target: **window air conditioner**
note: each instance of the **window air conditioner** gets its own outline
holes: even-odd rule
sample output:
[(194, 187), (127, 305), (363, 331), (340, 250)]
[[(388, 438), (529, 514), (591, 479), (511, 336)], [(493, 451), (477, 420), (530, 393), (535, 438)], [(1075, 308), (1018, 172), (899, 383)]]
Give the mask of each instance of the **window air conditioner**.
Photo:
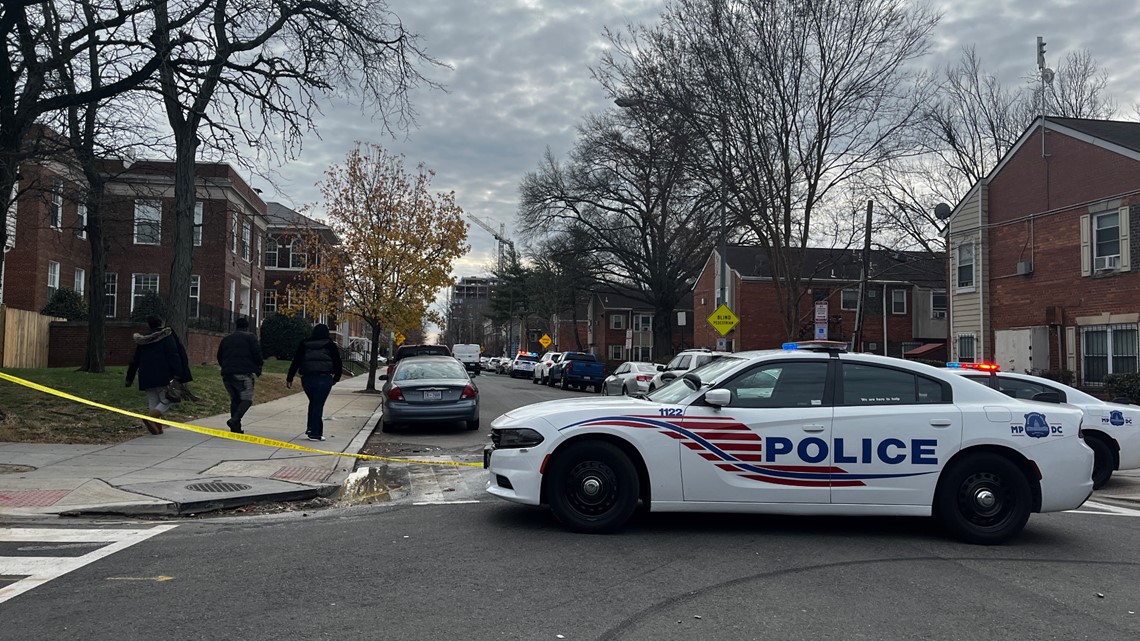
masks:
[(1094, 269), (1098, 271), (1105, 271), (1118, 269), (1120, 260), (1120, 255), (1113, 255), (1111, 256), (1100, 256), (1095, 258), (1094, 265)]
[(942, 320), (946, 318), (946, 310), (936, 310), (932, 312), (932, 318), (936, 320)]

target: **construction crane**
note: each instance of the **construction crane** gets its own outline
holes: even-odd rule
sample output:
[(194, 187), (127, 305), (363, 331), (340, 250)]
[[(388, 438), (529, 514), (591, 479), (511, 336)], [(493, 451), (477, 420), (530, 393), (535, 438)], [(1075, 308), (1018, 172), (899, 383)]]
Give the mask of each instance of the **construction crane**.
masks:
[(514, 249), (514, 242), (505, 236), (505, 224), (500, 223), (498, 233), (493, 229), (490, 224), (470, 213), (466, 215), (470, 220), (489, 233), (497, 240), (497, 252), (498, 270), (501, 274), (505, 268), (507, 257), (507, 245), (513, 254)]

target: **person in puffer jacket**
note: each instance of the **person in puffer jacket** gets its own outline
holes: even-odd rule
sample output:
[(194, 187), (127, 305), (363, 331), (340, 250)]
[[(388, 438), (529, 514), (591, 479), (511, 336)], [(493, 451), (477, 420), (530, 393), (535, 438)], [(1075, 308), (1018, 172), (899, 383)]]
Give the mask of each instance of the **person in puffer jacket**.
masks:
[[(168, 384), (174, 379), (186, 383), (192, 381), (187, 352), (170, 327), (164, 327), (162, 319), (156, 316), (148, 316), (149, 334), (134, 334), (133, 339), (137, 346), (126, 375), (126, 386), (131, 387), (137, 372), (139, 388), (147, 394), (149, 415), (154, 418), (161, 418), (170, 407), (170, 403), (164, 393)], [(144, 425), (151, 434), (163, 434), (163, 428), (161, 423), (144, 420)]]
[(302, 387), (309, 401), (307, 417), (306, 434), (309, 440), (324, 441), (322, 419), (324, 406), (334, 384), (340, 381), (343, 371), (339, 349), (331, 339), (329, 328), (323, 324), (318, 324), (313, 327), (311, 335), (299, 344), (286, 378), (286, 387), (291, 389), (294, 376), (299, 372), (302, 379)]

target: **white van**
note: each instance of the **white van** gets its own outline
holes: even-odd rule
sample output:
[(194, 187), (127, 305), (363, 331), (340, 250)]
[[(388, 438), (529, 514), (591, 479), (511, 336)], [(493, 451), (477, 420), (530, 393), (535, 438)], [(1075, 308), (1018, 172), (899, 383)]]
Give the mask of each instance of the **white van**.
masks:
[(481, 349), (479, 344), (456, 344), (452, 346), (452, 353), (455, 358), (463, 364), (466, 370), (474, 376), (479, 374), (481, 370)]

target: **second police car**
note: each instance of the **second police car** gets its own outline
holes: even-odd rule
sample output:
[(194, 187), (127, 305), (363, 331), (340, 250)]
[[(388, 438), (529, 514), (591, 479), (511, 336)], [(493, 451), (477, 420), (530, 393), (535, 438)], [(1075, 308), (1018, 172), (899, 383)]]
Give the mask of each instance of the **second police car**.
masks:
[(1043, 400), (1056, 403), (1065, 403), (1080, 408), (1084, 413), (1083, 429), (1085, 442), (1095, 454), (1092, 476), (1095, 490), (1104, 487), (1115, 470), (1140, 469), (1140, 407), (1131, 404), (1107, 402), (1073, 387), (1037, 376), (1000, 371), (1000, 367), (993, 363), (947, 363), (947, 370), (989, 386), (1015, 398)]
[(548, 504), (564, 526), (579, 532), (611, 532), (621, 528), (641, 502), (650, 511), (936, 516), (952, 533), (969, 542), (994, 545), (1021, 532), (1031, 513), (1077, 509), (1091, 495), (1093, 454), (1080, 437), (1082, 414), (1077, 408), (1015, 399), (937, 368), (886, 357), (846, 353), (834, 345), (786, 346), (784, 350), (748, 352), (726, 356), (682, 376), (644, 398), (569, 399), (529, 405), (502, 415), (492, 423), (492, 442), (484, 456), (490, 494), (527, 505)]

